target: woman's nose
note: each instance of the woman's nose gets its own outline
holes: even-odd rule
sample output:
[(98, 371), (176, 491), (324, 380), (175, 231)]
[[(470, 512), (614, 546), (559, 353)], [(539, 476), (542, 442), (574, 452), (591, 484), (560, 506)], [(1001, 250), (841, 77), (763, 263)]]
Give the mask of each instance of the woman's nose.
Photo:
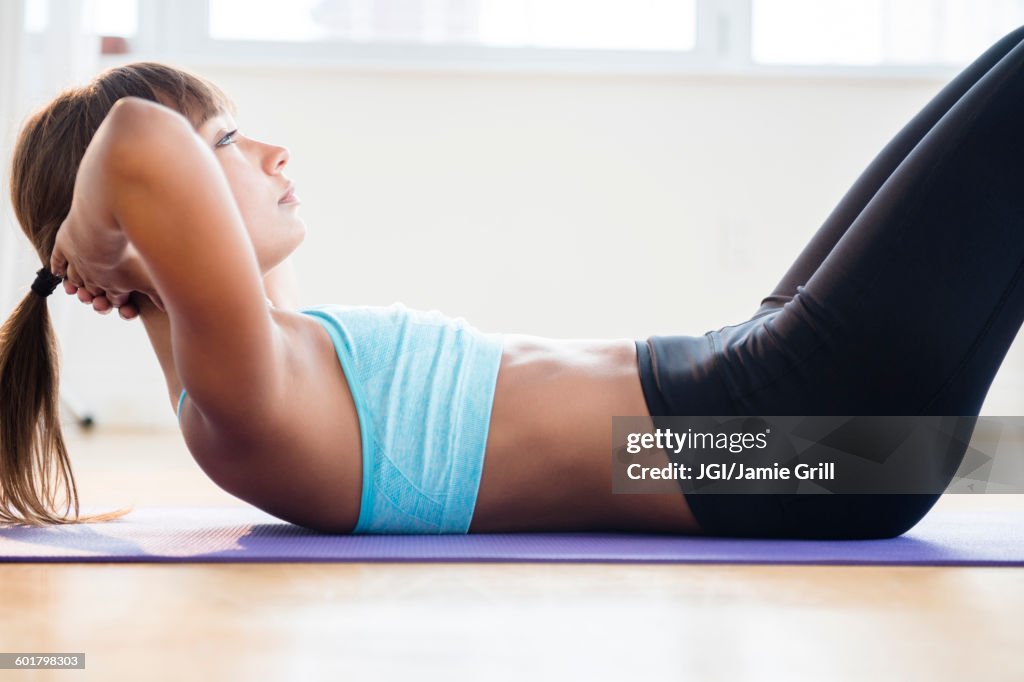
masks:
[(290, 152), (286, 147), (274, 145), (268, 145), (268, 150), (265, 156), (265, 163), (268, 173), (279, 173), (287, 164), (290, 157)]

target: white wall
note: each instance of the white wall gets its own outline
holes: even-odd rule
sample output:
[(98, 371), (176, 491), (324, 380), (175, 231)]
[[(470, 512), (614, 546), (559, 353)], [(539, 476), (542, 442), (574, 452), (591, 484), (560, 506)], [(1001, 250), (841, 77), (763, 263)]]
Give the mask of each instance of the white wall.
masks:
[[(395, 301), (464, 317), (483, 330), (569, 337), (645, 337), (651, 334), (695, 334), (749, 318), (849, 186), (893, 134), (943, 85), (938, 81), (660, 76), (541, 75), (268, 70), (194, 67), (226, 88), (239, 105), (241, 131), (291, 148), (289, 176), (296, 181), (308, 230), (307, 243), (295, 254), (305, 304), (328, 302), (386, 304)], [(108, 425), (173, 425), (175, 419), (141, 323), (100, 316), (78, 303), (63, 337), (64, 383)], [(1020, 362), (1015, 348), (1002, 369), (983, 414), (1023, 414)]]

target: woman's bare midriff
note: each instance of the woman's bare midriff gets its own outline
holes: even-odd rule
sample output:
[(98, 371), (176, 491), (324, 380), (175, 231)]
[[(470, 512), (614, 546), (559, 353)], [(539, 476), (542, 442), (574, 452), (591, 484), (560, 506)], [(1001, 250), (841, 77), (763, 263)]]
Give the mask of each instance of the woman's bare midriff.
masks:
[(634, 340), (565, 340), (506, 333), (503, 356), (499, 370), (482, 477), (470, 532), (618, 530), (696, 534), (701, 532), (682, 494), (612, 494), (612, 416), (649, 416), (640, 381)]

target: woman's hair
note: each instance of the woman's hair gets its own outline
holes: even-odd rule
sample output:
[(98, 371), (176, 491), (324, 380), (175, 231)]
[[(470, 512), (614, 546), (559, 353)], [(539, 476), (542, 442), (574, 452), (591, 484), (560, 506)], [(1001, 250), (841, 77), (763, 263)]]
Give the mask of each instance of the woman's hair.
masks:
[[(69, 213), (77, 171), (90, 140), (116, 101), (129, 95), (160, 103), (184, 115), (195, 128), (220, 111), (236, 112), (233, 102), (216, 85), (195, 74), (161, 63), (139, 62), (107, 69), (85, 86), (68, 89), (29, 115), (16, 140), (11, 166), (10, 195), (17, 220), (47, 271), (58, 229)], [(131, 508), (90, 516), (80, 516), (77, 491), (61, 428), (58, 347), (45, 298), (29, 290), (0, 329), (0, 521), (39, 525), (107, 521), (125, 515)], [(63, 486), (65, 510), (58, 516), (56, 493)], [(74, 517), (66, 516), (73, 505)]]

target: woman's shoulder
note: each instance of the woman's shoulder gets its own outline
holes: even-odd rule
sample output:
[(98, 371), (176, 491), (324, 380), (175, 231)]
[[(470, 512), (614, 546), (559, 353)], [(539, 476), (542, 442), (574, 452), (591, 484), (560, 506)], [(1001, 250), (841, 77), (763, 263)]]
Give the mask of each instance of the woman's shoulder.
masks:
[(361, 438), (358, 417), (345, 375), (335, 358), (333, 345), (314, 321), (293, 311), (273, 309), (271, 313), (285, 340), (288, 379), (275, 401), (277, 406), (272, 423), (252, 423), (248, 429), (223, 431), (186, 407), (181, 429), (190, 450), (203, 471), (222, 489), (284, 520), (331, 532), (345, 532), (354, 527), (359, 508), (361, 484)]

